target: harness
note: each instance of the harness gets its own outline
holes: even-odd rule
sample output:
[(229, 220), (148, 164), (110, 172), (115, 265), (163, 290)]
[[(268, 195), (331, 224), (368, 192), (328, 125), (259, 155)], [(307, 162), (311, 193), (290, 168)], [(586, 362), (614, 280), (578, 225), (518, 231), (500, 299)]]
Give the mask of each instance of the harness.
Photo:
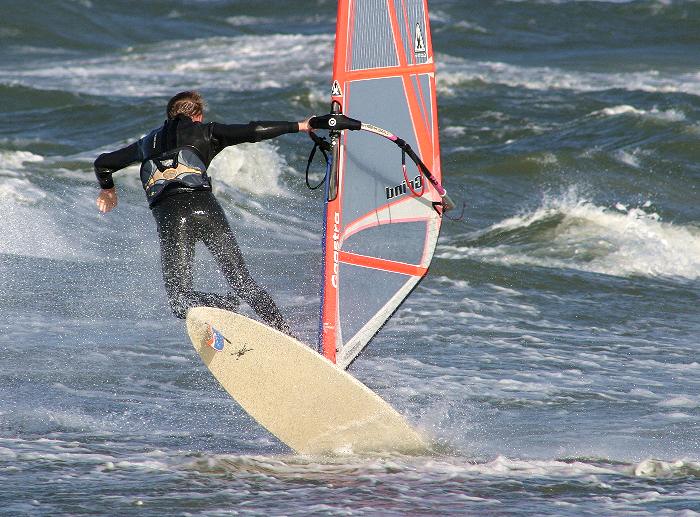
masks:
[(152, 206), (160, 197), (163, 192), (173, 186), (179, 186), (195, 190), (211, 190), (211, 183), (207, 173), (207, 166), (199, 147), (207, 148), (206, 136), (194, 139), (188, 138), (184, 140), (189, 144), (201, 144), (199, 145), (181, 145), (179, 134), (180, 118), (172, 120), (168, 121), (160, 128), (154, 130), (140, 140), (139, 145), (142, 158), (142, 164), (140, 170), (140, 177), (149, 205)]
[(198, 190), (210, 190), (211, 186), (206, 167), (196, 148), (189, 146), (185, 146), (159, 155), (143, 162), (141, 166), (140, 176), (149, 204), (153, 204), (161, 192), (173, 184), (177, 184)]

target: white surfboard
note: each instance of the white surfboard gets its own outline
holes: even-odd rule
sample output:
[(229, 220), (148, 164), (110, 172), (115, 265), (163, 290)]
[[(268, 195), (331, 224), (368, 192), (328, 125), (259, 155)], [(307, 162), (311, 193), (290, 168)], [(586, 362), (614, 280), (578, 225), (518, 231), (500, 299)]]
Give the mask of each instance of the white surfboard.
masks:
[[(389, 452), (419, 454), (428, 451), (427, 442), (392, 407), (359, 381), (304, 344), (276, 330), (238, 314), (214, 308), (199, 307), (188, 310), (187, 329), (193, 345), (213, 375), (233, 398), (259, 423), (295, 451), (302, 454), (327, 454)], [(225, 339), (213, 346), (224, 346), (220, 352), (213, 348), (211, 326)]]

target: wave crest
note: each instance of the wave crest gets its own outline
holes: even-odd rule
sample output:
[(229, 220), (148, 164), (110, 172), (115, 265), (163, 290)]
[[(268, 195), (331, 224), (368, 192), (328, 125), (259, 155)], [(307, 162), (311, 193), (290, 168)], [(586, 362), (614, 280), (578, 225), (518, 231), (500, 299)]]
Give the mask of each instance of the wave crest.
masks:
[(510, 264), (526, 264), (552, 268), (573, 269), (623, 277), (641, 276), (650, 277), (672, 277), (694, 280), (700, 277), (700, 228), (692, 225), (677, 225), (663, 221), (650, 202), (637, 207), (618, 203), (611, 207), (600, 207), (572, 191), (562, 197), (547, 199), (536, 210), (508, 218), (475, 235), (466, 246), (441, 246), (437, 257), (449, 259), (474, 257), (489, 261)]

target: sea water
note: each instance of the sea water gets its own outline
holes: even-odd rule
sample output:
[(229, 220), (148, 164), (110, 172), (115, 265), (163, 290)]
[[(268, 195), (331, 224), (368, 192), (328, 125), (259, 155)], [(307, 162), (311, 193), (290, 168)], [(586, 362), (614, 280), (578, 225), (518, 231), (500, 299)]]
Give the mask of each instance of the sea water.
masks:
[[(255, 515), (700, 516), (700, 217), (700, 3), (680, 0), (600, 1), (431, 0), (430, 5), (436, 59), (444, 178), (452, 199), (467, 203), (463, 221), (445, 222), (430, 274), (349, 370), (435, 442), (433, 456), (298, 457), (253, 421), (219, 387), (191, 348), (182, 322), (170, 316), (162, 283), (156, 232), (134, 165), (115, 175), (120, 206), (106, 216), (97, 213), (94, 157), (132, 142), (164, 121), (164, 104), (177, 90), (198, 89), (207, 98), (209, 120), (243, 123), (253, 120), (298, 120), (328, 110), (336, 1), (45, 0), (39, 3), (3, 2), (0, 24), (0, 414), (0, 515), (64, 516), (71, 515)], [(310, 146), (304, 135), (287, 135), (275, 140), (227, 149), (211, 164), (213, 182), (255, 278), (270, 291), (298, 334), (311, 345), (317, 336), (322, 194), (306, 190), (303, 173)], [(195, 281), (202, 289), (227, 290), (211, 258), (200, 248)]]

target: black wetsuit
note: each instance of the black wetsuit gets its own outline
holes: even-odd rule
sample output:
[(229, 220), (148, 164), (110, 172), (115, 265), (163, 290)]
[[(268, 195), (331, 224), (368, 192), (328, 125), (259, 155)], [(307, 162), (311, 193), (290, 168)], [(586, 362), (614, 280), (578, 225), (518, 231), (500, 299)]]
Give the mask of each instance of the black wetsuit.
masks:
[(197, 292), (192, 289), (195, 242), (202, 240), (211, 252), (234, 293), (248, 303), (265, 322), (285, 332), (289, 330), (281, 314), (269, 294), (254, 281), (248, 270), (223, 210), (211, 192), (211, 184), (206, 171), (213, 158), (225, 147), (245, 142), (255, 142), (299, 131), (297, 122), (253, 122), (243, 125), (232, 125), (215, 123), (201, 124), (181, 114), (136, 142), (115, 152), (100, 155), (95, 162), (95, 171), (101, 188), (113, 188), (112, 173), (134, 163), (142, 162), (141, 177), (150, 207), (158, 225), (163, 275), (171, 309), (177, 317), (184, 318), (188, 308), (195, 306), (212, 306), (232, 310), (238, 305), (236, 297)]

